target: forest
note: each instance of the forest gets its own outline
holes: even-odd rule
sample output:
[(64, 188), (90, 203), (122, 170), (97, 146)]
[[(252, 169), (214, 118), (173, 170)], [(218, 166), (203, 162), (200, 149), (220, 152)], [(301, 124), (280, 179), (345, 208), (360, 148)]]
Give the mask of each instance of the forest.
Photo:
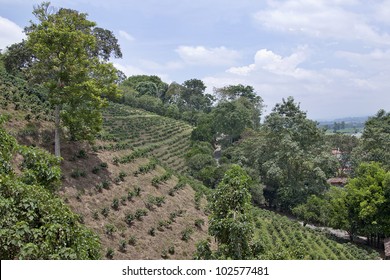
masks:
[[(97, 26), (85, 13), (65, 8), (52, 10), (48, 2), (34, 7), (35, 20), (25, 27), (26, 39), (6, 48), (0, 56), (0, 259), (288, 259), (382, 259), (389, 257), (384, 250), (384, 244), (390, 236), (390, 112), (380, 109), (365, 122), (361, 137), (341, 132), (343, 123), (335, 123), (332, 133), (307, 116), (293, 96), (287, 96), (274, 106), (268, 115), (264, 115), (264, 101), (251, 85), (233, 84), (208, 91), (203, 80), (195, 78), (179, 83), (167, 83), (155, 75), (136, 75), (128, 77), (113, 66), (109, 59), (122, 57), (121, 49), (113, 32)], [(344, 185), (331, 185), (331, 177), (346, 180)], [(332, 234), (334, 230), (346, 231), (348, 239)]]

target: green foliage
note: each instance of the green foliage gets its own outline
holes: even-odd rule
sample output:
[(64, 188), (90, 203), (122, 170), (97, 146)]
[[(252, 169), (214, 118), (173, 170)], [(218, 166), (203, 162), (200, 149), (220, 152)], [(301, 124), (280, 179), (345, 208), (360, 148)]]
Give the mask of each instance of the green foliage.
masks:
[(379, 254), (374, 250), (364, 249), (345, 241), (338, 243), (339, 239), (335, 238), (326, 231), (301, 226), (298, 222), (268, 210), (258, 209), (254, 209), (255, 224), (256, 224), (254, 240), (252, 246), (254, 253), (256, 259), (273, 260), (280, 260), (284, 259), (301, 260), (307, 259), (320, 260), (358, 260), (379, 259)]
[(181, 232), (181, 239), (184, 241), (188, 241), (193, 232), (193, 229), (191, 227), (187, 227), (182, 231)]
[(14, 138), (7, 133), (3, 127), (3, 123), (5, 120), (5, 116), (1, 115), (0, 116), (0, 174), (8, 174), (12, 173), (11, 159), (12, 159), (15, 153), (18, 146), (15, 138)]
[(119, 241), (119, 250), (122, 252), (126, 252), (127, 247), (127, 243), (125, 239), (124, 241), (123, 239)]
[(203, 219), (199, 218), (200, 219), (196, 219), (194, 223), (195, 226), (200, 229), (205, 223)]
[[(29, 70), (34, 80), (43, 83), (48, 90), (51, 104), (56, 107), (56, 111), (62, 108), (61, 115), (63, 125), (68, 128), (71, 140), (88, 139), (93, 139), (96, 133), (101, 129), (102, 123), (101, 109), (105, 104), (104, 96), (114, 96), (117, 92), (117, 86), (115, 82), (117, 80), (116, 71), (112, 64), (108, 64), (107, 61), (112, 53), (120, 58), (121, 53), (116, 39), (110, 31), (98, 28), (94, 22), (88, 20), (86, 14), (73, 10), (61, 8), (55, 13), (48, 13), (49, 3), (43, 3), (35, 8), (33, 13), (38, 21), (25, 28), (27, 37), (26, 46), (32, 52), (33, 62)], [(60, 116), (56, 115), (57, 130)]]
[(0, 211), (1, 215), (0, 224), (0, 259), (98, 259), (100, 256), (100, 245), (98, 237), (79, 223), (77, 215), (73, 214), (70, 210), (60, 199), (55, 197), (41, 186), (37, 185), (29, 185), (10, 175), (0, 174), (0, 182), (2, 186), (0, 190)]
[(125, 218), (125, 222), (130, 226), (132, 225), (135, 218), (135, 216), (133, 214), (129, 213), (128, 213)]
[(317, 195), (329, 188), (326, 179), (335, 174), (338, 168), (338, 160), (330, 154), (330, 150), (325, 144), (324, 133), (316, 127), (316, 123), (306, 118), (306, 114), (300, 110), (299, 105), (294, 102), (293, 98), (289, 98), (281, 103), (276, 105), (271, 114), (266, 117), (264, 124), (258, 132), (252, 131), (246, 131), (243, 139), (237, 144), (225, 150), (221, 162), (241, 163), (250, 174), (252, 178), (261, 178), (261, 182), (256, 181), (257, 189), (253, 189), (253, 193), (257, 194), (255, 198), (261, 203), (262, 199), (261, 192), (261, 184), (265, 185), (264, 195), (268, 204), (273, 207), (287, 211), (296, 206), (305, 202), (310, 195)]
[(160, 183), (166, 182), (168, 180), (172, 177), (172, 173), (168, 171), (163, 174), (164, 175), (153, 177), (155, 178), (152, 178), (151, 184), (156, 187), (158, 187)]
[(105, 234), (110, 237), (112, 237), (114, 233), (115, 231), (116, 233), (116, 229), (115, 226), (111, 224), (107, 224), (106, 226), (105, 224)]
[(109, 208), (108, 207), (104, 207), (101, 211), (101, 213), (105, 218), (108, 217), (109, 212)]
[(134, 215), (134, 217), (138, 220), (142, 220), (142, 216), (143, 217), (147, 215), (147, 210), (145, 209), (139, 209), (141, 208), (137, 209)]
[(226, 258), (239, 259), (248, 259), (252, 257), (251, 247), (250, 244), (253, 237), (253, 230), (254, 230), (251, 213), (251, 197), (249, 191), (251, 182), (249, 177), (242, 168), (237, 165), (233, 165), (226, 173), (224, 177), (213, 194), (210, 208), (211, 212), (209, 219), (209, 233), (216, 238), (218, 244), (224, 248), (223, 254)]
[(155, 229), (156, 228), (152, 227), (148, 230), (148, 234), (152, 236), (155, 236)]
[(72, 171), (71, 173), (71, 177), (75, 179), (82, 177), (85, 177), (86, 176), (86, 172), (83, 170), (81, 170), (77, 168), (77, 169)]
[(33, 185), (37, 184), (44, 186), (49, 190), (53, 192), (58, 189), (60, 184), (61, 174), (60, 163), (60, 159), (53, 156), (47, 152), (37, 148), (20, 146), (19, 152), (23, 157), (23, 161), (21, 167), (23, 174), (22, 181), (28, 184)]
[(110, 248), (107, 248), (106, 255), (105, 253), (106, 258), (111, 259), (113, 259), (115, 253), (114, 249)]
[(358, 147), (353, 151), (353, 162), (355, 169), (361, 162), (369, 162), (374, 161), (382, 164), (382, 165), (386, 170), (390, 170), (390, 113), (383, 110), (379, 110), (377, 114), (369, 119), (365, 124), (365, 126), (361, 140)]
[(174, 255), (175, 253), (175, 249), (174, 245), (170, 245), (172, 246), (169, 246), (168, 251), (169, 254)]
[(390, 222), (388, 218), (390, 215), (390, 210), (389, 206), (390, 202), (390, 171), (386, 172), (378, 163), (362, 163), (356, 171), (356, 177), (350, 180), (346, 186), (346, 203), (348, 211), (348, 217), (359, 232), (366, 235), (382, 235), (386, 236), (390, 234)]
[(215, 129), (217, 133), (222, 134), (227, 136), (228, 144), (230, 144), (235, 141), (239, 139), (239, 137), (246, 127), (252, 127), (251, 111), (246, 108), (238, 99), (238, 101), (224, 102), (219, 103), (217, 107), (212, 112), (213, 116)]
[[(74, 213), (58, 198), (51, 193), (58, 187), (61, 175), (59, 167), (59, 160), (46, 152), (37, 149), (18, 145), (15, 139), (10, 136), (0, 125), (0, 144), (1, 148), (0, 159), (1, 166), (0, 171), (0, 259), (98, 259), (100, 255), (100, 244), (97, 236), (80, 224), (79, 216)], [(14, 159), (18, 151), (23, 158), (18, 176), (14, 174), (11, 163)]]
[(144, 174), (149, 172), (155, 169), (157, 165), (157, 163), (156, 159), (152, 158), (147, 164), (141, 165), (139, 166), (138, 170), (134, 172), (134, 174), (135, 176), (139, 174)]
[(134, 246), (135, 246), (137, 242), (137, 238), (134, 236), (130, 236), (129, 241), (128, 239), (128, 244)]
[(118, 198), (114, 198), (111, 204), (111, 207), (115, 210), (119, 210), (119, 200)]
[(324, 194), (323, 199), (316, 196), (311, 196), (306, 203), (298, 206), (292, 210), (295, 214), (306, 222), (313, 222), (328, 226), (345, 230), (349, 233), (351, 239), (358, 234), (374, 238), (378, 238), (390, 234), (390, 224), (388, 218), (390, 214), (389, 206), (390, 196), (390, 172), (386, 172), (379, 164), (374, 163), (362, 163), (356, 171), (356, 177), (350, 180), (344, 189), (334, 187)]

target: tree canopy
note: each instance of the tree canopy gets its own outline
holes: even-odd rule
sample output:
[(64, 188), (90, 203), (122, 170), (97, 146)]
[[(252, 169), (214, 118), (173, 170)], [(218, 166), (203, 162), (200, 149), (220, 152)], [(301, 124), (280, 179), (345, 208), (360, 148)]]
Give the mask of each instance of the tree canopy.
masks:
[(357, 167), (360, 163), (365, 162), (369, 162), (374, 161), (382, 164), (385, 169), (390, 170), (390, 113), (383, 110), (379, 110), (375, 116), (369, 118), (365, 124), (364, 131), (360, 143), (357, 148), (353, 152), (352, 158), (355, 167)]
[[(60, 124), (68, 129), (71, 139), (75, 140), (86, 139), (93, 139), (95, 135), (102, 127), (101, 107), (105, 105), (105, 97), (114, 95), (118, 92), (116, 83), (117, 77), (117, 71), (112, 64), (107, 62), (111, 55), (118, 57), (122, 55), (116, 39), (111, 31), (96, 27), (96, 23), (87, 19), (87, 15), (71, 9), (60, 8), (56, 12), (50, 7), (50, 3), (45, 2), (34, 8), (33, 13), (37, 20), (24, 29), (28, 38), (22, 46), (34, 57), (28, 64), (29, 75), (36, 82), (42, 83), (49, 89), (49, 99), (55, 111), (56, 127), (55, 132), (56, 156), (60, 155)], [(16, 52), (22, 53), (18, 57), (22, 60), (27, 57), (26, 53), (10, 48), (9, 57), (14, 57)], [(19, 61), (16, 65), (22, 65)]]
[(209, 233), (216, 238), (219, 248), (217, 254), (222, 255), (226, 258), (237, 259), (249, 259), (253, 257), (251, 245), (254, 229), (251, 211), (251, 197), (249, 190), (251, 183), (251, 179), (242, 168), (237, 165), (233, 165), (225, 174), (222, 181), (219, 184), (213, 195), (210, 209), (211, 213), (209, 217)]

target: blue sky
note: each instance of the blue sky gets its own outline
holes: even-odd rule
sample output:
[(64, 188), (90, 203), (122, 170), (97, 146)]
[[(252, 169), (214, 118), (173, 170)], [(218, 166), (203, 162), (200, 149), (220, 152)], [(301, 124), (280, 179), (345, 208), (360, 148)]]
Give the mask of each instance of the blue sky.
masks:
[[(53, 6), (71, 8), (87, 14), (99, 26), (113, 31), (119, 40), (123, 54), (123, 59), (113, 61), (116, 67), (129, 75), (142, 74), (157, 75), (167, 82), (175, 81), (179, 83), (194, 78), (203, 80), (207, 86), (207, 92), (212, 93), (214, 88), (237, 83), (253, 86), (266, 104), (266, 113), (270, 112), (276, 103), (292, 95), (312, 119), (329, 119), (339, 117), (373, 115), (380, 109), (390, 110), (390, 0), (369, 1), (365, 0), (242, 0), (238, 1), (226, 0), (136, 0), (120, 1), (80, 0), (60, 1), (51, 1)], [(42, 1), (0, 0), (0, 49), (23, 38), (22, 30), (33, 17), (32, 13), (33, 5)]]

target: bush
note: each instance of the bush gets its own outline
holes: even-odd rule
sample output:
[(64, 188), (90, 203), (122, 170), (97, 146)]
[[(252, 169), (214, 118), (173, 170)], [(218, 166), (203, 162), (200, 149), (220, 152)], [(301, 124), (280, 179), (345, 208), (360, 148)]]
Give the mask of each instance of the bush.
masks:
[(101, 193), (103, 188), (103, 185), (100, 183), (95, 186), (96, 191)]
[(174, 245), (171, 245), (168, 249), (169, 254), (173, 255), (175, 253), (175, 249)]
[(99, 166), (95, 166), (94, 168), (93, 166), (92, 173), (97, 174), (99, 173), (100, 169), (100, 167)]
[(136, 245), (137, 240), (135, 236), (130, 236), (129, 241), (128, 239), (128, 244), (134, 246)]
[(130, 226), (131, 226), (135, 218), (136, 218), (133, 214), (129, 213), (130, 214), (127, 214), (125, 218), (125, 222)]
[(138, 186), (136, 187), (134, 187), (134, 192), (135, 196), (140, 196), (141, 192), (141, 188)]
[(102, 183), (102, 187), (105, 189), (109, 189), (110, 185), (110, 182), (106, 180), (105, 179)]
[(105, 227), (105, 233), (106, 235), (111, 237), (116, 230), (115, 226), (111, 224), (107, 224)]
[(120, 240), (119, 243), (119, 250), (122, 252), (126, 252), (127, 244), (126, 240)]
[(88, 157), (88, 156), (85, 150), (81, 149), (76, 155), (76, 157), (80, 159), (84, 159)]
[(188, 227), (182, 231), (181, 234), (181, 238), (182, 240), (187, 242), (190, 238), (191, 234), (193, 233), (193, 229), (189, 227)]
[(111, 248), (107, 248), (106, 255), (105, 254), (106, 258), (111, 259), (113, 259), (114, 255), (114, 250)]
[(97, 211), (95, 210), (92, 215), (93, 219), (98, 220), (99, 219), (99, 215)]
[(114, 198), (112, 203), (111, 206), (114, 210), (118, 210), (119, 208), (119, 202), (118, 198)]
[(152, 227), (148, 230), (148, 234), (152, 236), (155, 236), (155, 229), (156, 228)]
[(167, 259), (168, 258), (168, 254), (166, 249), (163, 249), (161, 255), (161, 256), (163, 259)]
[(205, 223), (203, 219), (199, 218), (200, 219), (196, 219), (194, 223), (197, 228), (201, 228)]
[(104, 207), (101, 211), (101, 213), (106, 219), (109, 213), (109, 208), (108, 207)]
[(128, 201), (131, 201), (135, 195), (136, 194), (132, 191), (128, 191), (127, 197)]
[(77, 170), (73, 170), (71, 173), (71, 177), (75, 179), (76, 179), (80, 177), (86, 177), (86, 172), (82, 170), (76, 169)]
[(138, 220), (142, 220), (142, 217), (147, 215), (147, 210), (145, 209), (137, 209), (135, 213), (135, 218)]

